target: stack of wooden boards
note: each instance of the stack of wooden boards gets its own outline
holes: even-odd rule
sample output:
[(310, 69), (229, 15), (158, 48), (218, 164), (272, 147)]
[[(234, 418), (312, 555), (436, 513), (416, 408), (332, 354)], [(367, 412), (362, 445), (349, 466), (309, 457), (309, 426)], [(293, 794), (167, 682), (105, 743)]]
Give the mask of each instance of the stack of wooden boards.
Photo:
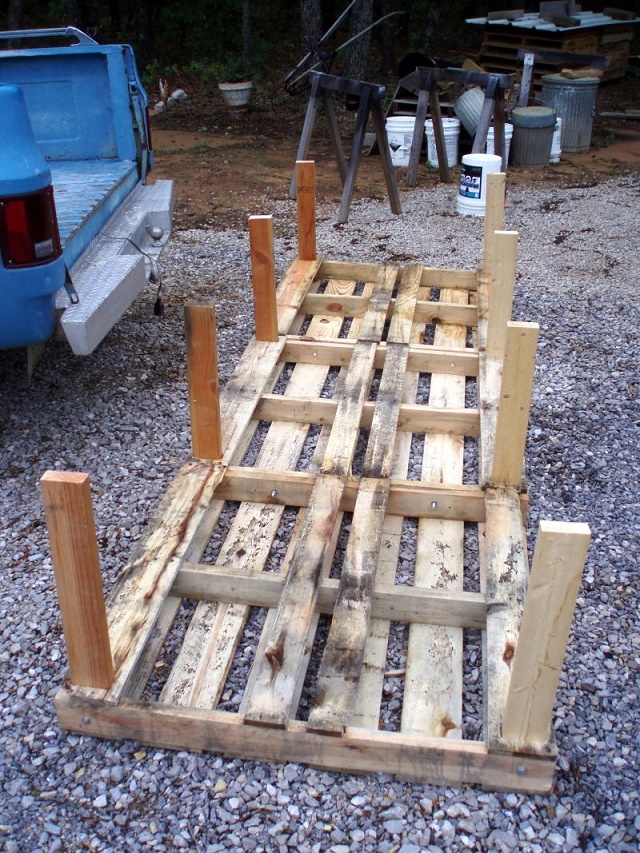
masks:
[(479, 271), (337, 262), (316, 258), (313, 163), (297, 164), (299, 254), (276, 290), (271, 217), (250, 218), (256, 331), (232, 377), (219, 395), (214, 310), (198, 304), (186, 308), (193, 457), (180, 471), (105, 607), (86, 475), (48, 471), (41, 479), (71, 672), (55, 701), (59, 723), (65, 729), (111, 738), (133, 738), (160, 747), (216, 751), (232, 757), (302, 763), (344, 772), (381, 772), (448, 785), (477, 783), (489, 788), (544, 792), (552, 787), (556, 753), (550, 720), (589, 536), (587, 525), (541, 522), (530, 577), (524, 524), (527, 502), (522, 470), (537, 334), (536, 324), (510, 322), (518, 234), (503, 231), (504, 175), (490, 175), (482, 266)]
[[(517, 51), (536, 52), (540, 51), (598, 55), (608, 58), (609, 62), (603, 73), (603, 80), (619, 79), (625, 76), (637, 18), (630, 13), (615, 9), (605, 9), (604, 13), (582, 12), (576, 14), (577, 22), (576, 26), (554, 26), (536, 13), (523, 14), (515, 21), (501, 20), (473, 19), (468, 23), (485, 24), (485, 30), (478, 61), (484, 70), (498, 73), (515, 73), (523, 66)], [(562, 69), (561, 60), (551, 61), (536, 63), (535, 86), (539, 89), (541, 77), (545, 74), (556, 73)]]

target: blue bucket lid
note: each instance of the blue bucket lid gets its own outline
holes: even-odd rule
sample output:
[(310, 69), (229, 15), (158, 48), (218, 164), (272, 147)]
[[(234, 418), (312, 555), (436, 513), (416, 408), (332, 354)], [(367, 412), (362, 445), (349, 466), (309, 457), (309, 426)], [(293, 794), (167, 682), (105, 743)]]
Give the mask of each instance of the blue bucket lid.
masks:
[(0, 160), (0, 180), (7, 195), (12, 196), (35, 192), (49, 186), (51, 182), (51, 172), (35, 140), (22, 91), (19, 87), (11, 85), (0, 85), (0, 115), (3, 119), (0, 123), (0, 149), (2, 153)]
[(556, 119), (556, 113), (552, 108), (543, 106), (532, 106), (530, 107), (516, 107), (511, 114), (511, 120), (514, 125), (518, 127), (539, 128), (544, 128), (555, 125)]

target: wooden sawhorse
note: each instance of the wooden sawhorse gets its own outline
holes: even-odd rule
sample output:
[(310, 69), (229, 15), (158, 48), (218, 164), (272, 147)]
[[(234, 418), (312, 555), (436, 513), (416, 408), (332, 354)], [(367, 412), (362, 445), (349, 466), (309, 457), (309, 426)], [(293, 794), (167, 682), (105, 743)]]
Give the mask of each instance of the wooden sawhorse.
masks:
[[(308, 159), (310, 143), (320, 98), (324, 102), (332, 145), (336, 156), (343, 188), (338, 218), (339, 223), (347, 222), (365, 137), (368, 119), (371, 113), (392, 212), (396, 214), (402, 213), (401, 203), (392, 165), (381, 104), (385, 94), (384, 86), (349, 79), (314, 71), (311, 75), (311, 91), (296, 160), (303, 161)], [(332, 96), (333, 92), (357, 96), (359, 104), (350, 158), (346, 159), (340, 135)], [(290, 198), (296, 198), (296, 179), (294, 171), (290, 189)]]
[(419, 160), (424, 134), (424, 126), (430, 104), (434, 128), (434, 135), (438, 156), (440, 179), (447, 183), (450, 179), (437, 85), (441, 81), (478, 85), (484, 89), (484, 100), (472, 150), (473, 154), (482, 152), (486, 143), (488, 130), (493, 118), (494, 126), (494, 149), (496, 154), (502, 157), (502, 171), (506, 171), (504, 127), (505, 120), (504, 101), (505, 92), (513, 86), (514, 74), (497, 74), (471, 71), (455, 68), (428, 68), (420, 67), (399, 81), (399, 86), (418, 96), (418, 102), (412, 144), (406, 178), (406, 185), (416, 186)]

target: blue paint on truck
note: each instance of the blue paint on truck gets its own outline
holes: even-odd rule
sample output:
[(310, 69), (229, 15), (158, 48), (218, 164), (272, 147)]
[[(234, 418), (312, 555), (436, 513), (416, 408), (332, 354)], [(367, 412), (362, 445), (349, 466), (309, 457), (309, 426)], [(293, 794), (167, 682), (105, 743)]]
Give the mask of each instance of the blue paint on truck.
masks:
[(92, 351), (150, 278), (158, 278), (151, 260), (163, 248), (171, 227), (172, 183), (164, 181), (150, 187), (145, 180), (152, 165), (146, 94), (141, 84), (130, 45), (100, 45), (81, 32), (69, 27), (64, 30), (25, 31), (0, 34), (0, 45), (40, 38), (78, 41), (72, 45), (0, 50), (0, 348), (43, 343), (53, 334), (57, 313), (72, 348), (81, 355)]

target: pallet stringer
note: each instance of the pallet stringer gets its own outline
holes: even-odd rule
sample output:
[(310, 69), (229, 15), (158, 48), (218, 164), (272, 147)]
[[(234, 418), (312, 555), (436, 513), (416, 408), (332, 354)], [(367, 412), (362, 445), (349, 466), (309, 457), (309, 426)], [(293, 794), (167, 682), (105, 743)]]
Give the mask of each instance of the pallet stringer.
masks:
[[(552, 787), (556, 749), (552, 736), (552, 709), (590, 533), (586, 525), (541, 521), (530, 576), (524, 528), (527, 504), (523, 462), (537, 335), (536, 324), (510, 322), (517, 234), (503, 230), (504, 176), (490, 182), (483, 263), (478, 272), (334, 262), (316, 256), (313, 165), (297, 165), (299, 255), (276, 287), (271, 217), (251, 217), (250, 226), (256, 333), (223, 392), (218, 385), (214, 309), (192, 304), (185, 309), (193, 457), (183, 465), (107, 601), (103, 600), (88, 476), (47, 471), (42, 486), (70, 671), (55, 700), (60, 726), (86, 735), (135, 738), (159, 747), (216, 751), (229, 756), (271, 761), (297, 761), (340, 772), (389, 772), (419, 781), (544, 793)], [(383, 698), (393, 624), (406, 625), (408, 651), (404, 667), (391, 674), (404, 682), (403, 710), (395, 721)], [(228, 684), (248, 621), (263, 610), (266, 617), (240, 699), (229, 700)], [(163, 656), (182, 600), (195, 606), (165, 678)], [(465, 658), (465, 632), (482, 631), (480, 692), (474, 687)], [(482, 707), (482, 739), (470, 739), (465, 693), (477, 691)], [(469, 483), (462, 468), (470, 447), (476, 446), (478, 477)], [(468, 383), (477, 384), (477, 408), (468, 404)], [(213, 532), (221, 540), (213, 558), (206, 556)], [(423, 344), (426, 327), (435, 326), (434, 344)], [(307, 672), (315, 654), (319, 675)], [(470, 328), (478, 345), (467, 346)], [(325, 632), (322, 617), (333, 617)]]

